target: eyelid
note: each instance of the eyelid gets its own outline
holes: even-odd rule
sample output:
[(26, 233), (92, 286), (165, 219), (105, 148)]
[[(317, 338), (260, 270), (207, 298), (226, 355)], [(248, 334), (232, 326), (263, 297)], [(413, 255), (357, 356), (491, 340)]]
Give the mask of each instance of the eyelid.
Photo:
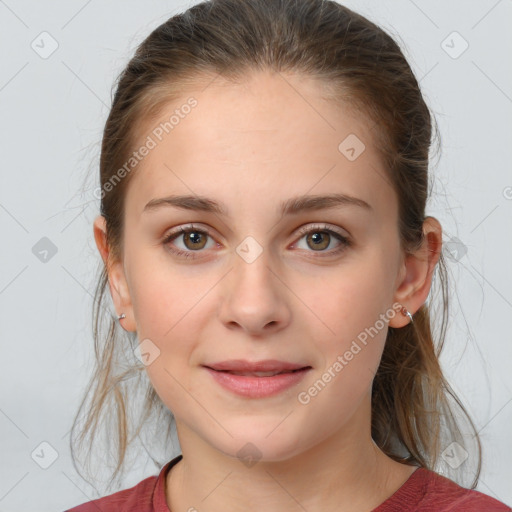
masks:
[(163, 241), (167, 240), (172, 237), (183, 233), (195, 231), (207, 234), (208, 236), (212, 237), (212, 232), (214, 232), (213, 228), (207, 227), (203, 227), (194, 223), (189, 223), (191, 224), (180, 225), (172, 229), (163, 236)]
[[(337, 226), (326, 223), (313, 223), (315, 222), (303, 225), (295, 230), (295, 235), (304, 235), (315, 229), (326, 231), (332, 231), (344, 238), (350, 239), (349, 233), (345, 230), (342, 232)], [(202, 227), (192, 223), (185, 225), (180, 225), (175, 229), (164, 235), (163, 239), (164, 241), (175, 235), (180, 234), (184, 232), (196, 230), (196, 231), (204, 233), (213, 238), (212, 232), (214, 228), (206, 227)]]
[[(343, 249), (352, 245), (352, 241), (350, 235), (341, 232), (340, 228), (330, 224), (317, 222), (306, 224), (295, 230), (295, 240), (292, 245), (296, 244), (306, 235), (312, 232), (319, 231), (317, 232), (325, 231), (334, 233), (337, 237)], [(163, 237), (163, 245), (168, 244), (183, 234), (190, 232), (199, 232), (211, 238), (218, 244), (212, 234), (213, 228), (200, 227), (192, 223), (187, 225), (181, 225)], [(185, 254), (189, 257), (194, 258), (202, 257), (193, 255), (196, 253), (206, 252), (203, 250), (194, 251), (190, 250), (184, 251), (180, 249), (172, 249), (171, 251), (180, 255)], [(331, 255), (335, 255), (340, 252), (340, 248), (328, 251), (307, 251), (313, 253), (317, 252), (318, 256), (313, 257), (327, 257)]]
[(336, 226), (325, 223), (319, 222), (321, 223), (310, 223), (298, 228), (297, 233), (302, 236), (310, 232), (315, 230), (322, 231), (331, 231), (335, 233), (341, 237), (349, 240), (350, 236), (347, 232), (343, 232)]

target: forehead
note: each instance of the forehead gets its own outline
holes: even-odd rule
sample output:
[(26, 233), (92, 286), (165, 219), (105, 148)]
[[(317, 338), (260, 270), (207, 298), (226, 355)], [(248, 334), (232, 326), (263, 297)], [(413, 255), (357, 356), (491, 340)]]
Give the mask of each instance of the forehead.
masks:
[(183, 193), (215, 196), (224, 203), (243, 197), (246, 204), (285, 199), (292, 195), (323, 193), (337, 191), (360, 197), (376, 207), (392, 199), (393, 192), (374, 143), (371, 130), (372, 122), (349, 105), (326, 99), (322, 82), (302, 76), (283, 73), (258, 72), (235, 84), (219, 78), (202, 82), (181, 97), (165, 105), (157, 119), (146, 125), (139, 135), (139, 145), (151, 138), (153, 147), (137, 166), (126, 200), (140, 212), (148, 200), (170, 193)]

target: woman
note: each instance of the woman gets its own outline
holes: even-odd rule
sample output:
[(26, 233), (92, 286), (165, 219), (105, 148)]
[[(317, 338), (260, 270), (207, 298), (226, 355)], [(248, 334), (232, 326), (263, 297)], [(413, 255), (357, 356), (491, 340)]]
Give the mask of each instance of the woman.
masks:
[[(152, 410), (167, 410), (175, 423), (182, 453), (138, 485), (71, 509), (75, 512), (94, 510), (147, 511), (216, 510), (342, 510), (346, 512), (413, 510), (511, 510), (506, 505), (480, 492), (464, 488), (433, 470), (441, 463), (462, 469), (467, 454), (447, 399), (453, 394), (441, 371), (430, 326), (447, 318), (430, 318), (427, 300), (436, 270), (445, 282), (441, 223), (424, 213), (428, 194), (428, 159), (433, 121), (415, 78), (399, 47), (380, 27), (335, 2), (317, 0), (216, 0), (196, 5), (165, 22), (146, 38), (120, 77), (103, 136), (100, 176), (101, 215), (94, 222), (94, 237), (105, 266), (98, 290), (97, 319), (107, 283), (121, 328), (137, 337), (133, 368), (121, 373), (115, 363), (121, 347), (113, 327), (104, 341), (96, 329), (98, 363), (87, 423), (79, 440), (94, 432), (110, 396), (114, 396), (119, 422), (117, 470), (122, 467), (127, 444), (126, 416), (134, 401), (122, 382), (137, 372), (149, 378), (141, 427)], [(160, 421), (157, 432), (169, 431), (170, 422)], [(480, 443), (474, 454), (480, 465)]]

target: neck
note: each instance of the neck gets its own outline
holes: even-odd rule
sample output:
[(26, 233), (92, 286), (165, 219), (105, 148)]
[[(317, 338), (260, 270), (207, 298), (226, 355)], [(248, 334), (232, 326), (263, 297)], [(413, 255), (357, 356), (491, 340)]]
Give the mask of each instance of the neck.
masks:
[(203, 510), (210, 512), (254, 512), (264, 510), (270, 512), (297, 511), (301, 508), (310, 512), (342, 511), (347, 512), (369, 512), (386, 500), (406, 481), (416, 468), (397, 463), (385, 455), (374, 443), (369, 432), (359, 428), (357, 421), (311, 448), (283, 460), (275, 461), (258, 460), (254, 465), (247, 466), (238, 458), (228, 456), (208, 444), (184, 425), (178, 423), (178, 429), (183, 458), (167, 475), (166, 496), (171, 512)]

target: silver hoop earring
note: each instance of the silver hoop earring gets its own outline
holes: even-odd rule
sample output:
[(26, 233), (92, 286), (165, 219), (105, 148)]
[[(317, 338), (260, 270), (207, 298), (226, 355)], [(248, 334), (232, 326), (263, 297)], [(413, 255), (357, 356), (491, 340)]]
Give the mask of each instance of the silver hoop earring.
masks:
[(408, 316), (410, 320), (411, 323), (413, 323), (413, 317), (411, 313), (404, 307), (403, 306), (401, 312), (404, 316)]
[(126, 316), (124, 313), (122, 314), (117, 317), (118, 321), (125, 318)]

